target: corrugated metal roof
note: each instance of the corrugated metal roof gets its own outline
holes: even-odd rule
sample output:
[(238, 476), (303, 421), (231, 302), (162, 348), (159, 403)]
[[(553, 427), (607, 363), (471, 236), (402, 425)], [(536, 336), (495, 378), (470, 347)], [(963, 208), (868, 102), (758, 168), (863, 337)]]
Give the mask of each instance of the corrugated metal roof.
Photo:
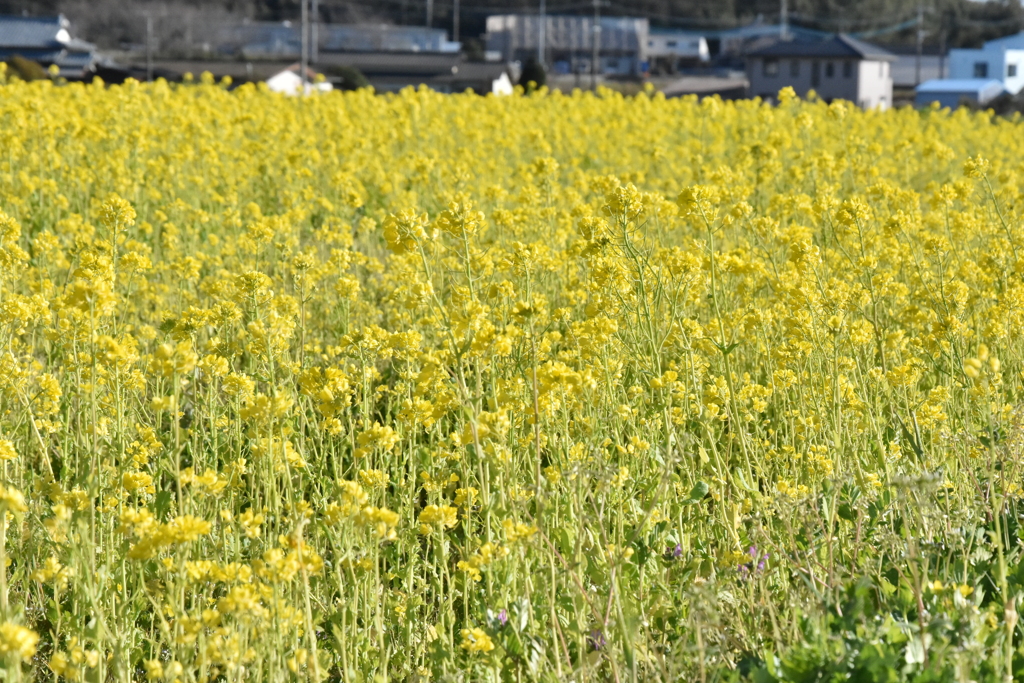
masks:
[(844, 34), (834, 34), (829, 38), (819, 41), (779, 41), (767, 47), (751, 52), (747, 56), (756, 57), (810, 57), (833, 58), (854, 58), (884, 61), (892, 61), (896, 59), (896, 55), (879, 47), (859, 40)]
[[(70, 38), (67, 22), (62, 16), (50, 17), (38, 17), (4, 16), (0, 15), (0, 48), (35, 47), (33, 48), (59, 47)], [(58, 34), (63, 30), (65, 41), (58, 40)]]
[(69, 30), (70, 24), (63, 15), (43, 17), (7, 16), (0, 15), (0, 58), (8, 58), (16, 54), (44, 65), (55, 64), (61, 69), (61, 75), (77, 75), (92, 67), (96, 60), (95, 46), (91, 43), (71, 37)]
[(997, 89), (1002, 90), (1003, 86), (1000, 81), (992, 79), (934, 79), (921, 83), (916, 89), (918, 93), (963, 92), (982, 92), (986, 90)]

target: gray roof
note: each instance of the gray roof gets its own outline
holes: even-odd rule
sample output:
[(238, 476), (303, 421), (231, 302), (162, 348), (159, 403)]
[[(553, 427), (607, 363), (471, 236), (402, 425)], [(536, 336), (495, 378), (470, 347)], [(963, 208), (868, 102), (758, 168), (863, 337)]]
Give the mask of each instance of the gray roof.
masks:
[(32, 47), (37, 48), (58, 46), (62, 43), (56, 39), (59, 30), (68, 28), (66, 20), (61, 17), (40, 17), (0, 16), (0, 47), (6, 48), (21, 47)]
[(74, 51), (90, 52), (96, 47), (88, 42), (72, 38), (69, 31), (70, 23), (63, 15), (43, 17), (31, 17), (12, 15), (0, 15), (0, 49), (6, 50), (19, 49), (68, 49)]
[(767, 47), (749, 53), (747, 57), (794, 57), (851, 58), (881, 61), (893, 61), (897, 58), (895, 54), (874, 45), (859, 40), (845, 34), (834, 34), (828, 38), (818, 41), (779, 41)]
[(69, 30), (70, 24), (63, 15), (43, 17), (7, 16), (0, 15), (0, 60), (16, 55), (38, 62), (43, 66), (56, 65), (61, 76), (72, 78), (81, 77), (97, 63), (96, 45), (71, 37)]

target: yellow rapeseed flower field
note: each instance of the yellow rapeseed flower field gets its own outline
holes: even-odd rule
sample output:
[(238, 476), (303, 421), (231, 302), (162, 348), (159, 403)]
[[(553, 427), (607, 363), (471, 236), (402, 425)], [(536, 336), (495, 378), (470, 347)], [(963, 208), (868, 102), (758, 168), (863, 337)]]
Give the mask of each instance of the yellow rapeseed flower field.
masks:
[(1024, 658), (1017, 612), (1024, 581), (1021, 541), (1024, 367), (1024, 138), (1020, 122), (962, 110), (868, 111), (780, 94), (779, 105), (595, 93), (444, 96), (425, 90), (380, 96), (368, 91), (289, 99), (248, 84), (233, 90), (206, 77), (193, 84), (70, 85), (11, 82), (0, 85), (0, 654), (5, 680), (192, 683), (258, 681), (1011, 680)]

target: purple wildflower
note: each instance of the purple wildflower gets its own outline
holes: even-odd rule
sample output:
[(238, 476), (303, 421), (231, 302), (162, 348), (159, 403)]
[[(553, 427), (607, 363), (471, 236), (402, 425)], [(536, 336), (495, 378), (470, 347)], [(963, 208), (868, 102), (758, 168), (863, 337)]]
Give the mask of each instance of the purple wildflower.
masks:
[(759, 549), (755, 546), (750, 546), (747, 553), (750, 557), (751, 561), (738, 567), (741, 577), (746, 578), (756, 569), (757, 573), (763, 571), (766, 566), (766, 562), (769, 557), (769, 553), (760, 553)]

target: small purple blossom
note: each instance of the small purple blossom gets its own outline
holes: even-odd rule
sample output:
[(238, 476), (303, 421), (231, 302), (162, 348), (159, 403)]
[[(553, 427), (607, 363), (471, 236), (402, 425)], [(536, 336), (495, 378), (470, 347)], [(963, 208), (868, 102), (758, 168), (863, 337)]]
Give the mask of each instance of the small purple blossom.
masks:
[(682, 549), (681, 544), (677, 544), (674, 548), (669, 548), (665, 553), (673, 559), (679, 559), (683, 553)]
[(599, 629), (594, 629), (588, 636), (588, 641), (591, 649), (595, 651), (603, 649), (607, 642), (601, 630)]
[(748, 554), (751, 558), (751, 562), (740, 566), (738, 571), (745, 577), (755, 567), (758, 572), (763, 571), (766, 566), (766, 562), (769, 557), (769, 553), (760, 553), (758, 547), (752, 545), (748, 550)]
[(502, 609), (497, 616), (497, 620), (500, 625), (500, 627), (504, 627), (508, 622), (508, 614), (506, 609)]

